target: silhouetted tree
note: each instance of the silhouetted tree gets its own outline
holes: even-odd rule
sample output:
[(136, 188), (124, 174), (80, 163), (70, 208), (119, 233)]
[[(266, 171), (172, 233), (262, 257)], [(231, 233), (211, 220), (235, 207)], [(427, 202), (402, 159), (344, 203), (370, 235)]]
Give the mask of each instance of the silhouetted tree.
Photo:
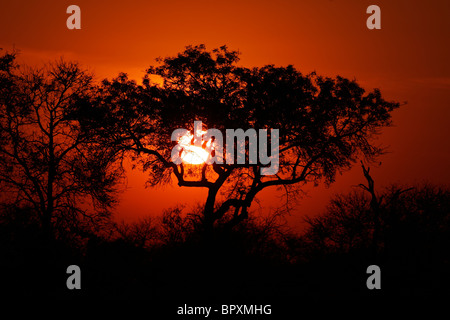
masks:
[[(120, 150), (129, 152), (141, 164), (144, 171), (149, 171), (149, 184), (154, 185), (170, 181), (174, 176), (179, 186), (207, 188), (208, 192), (203, 211), (204, 224), (209, 228), (217, 221), (224, 221), (229, 226), (233, 226), (248, 217), (248, 209), (259, 192), (268, 187), (280, 187), (293, 197), (305, 183), (333, 182), (336, 174), (351, 167), (360, 156), (372, 160), (382, 152), (381, 148), (373, 144), (372, 139), (382, 127), (390, 125), (391, 113), (400, 104), (385, 101), (378, 90), (367, 93), (354, 81), (340, 77), (332, 78), (319, 76), (314, 73), (305, 75), (292, 66), (278, 67), (271, 65), (251, 69), (238, 66), (239, 53), (224, 46), (210, 51), (201, 46), (190, 46), (176, 56), (158, 59), (159, 65), (150, 67), (141, 86), (123, 74), (111, 81), (104, 81), (96, 99), (86, 100), (80, 110), (81, 120), (87, 128), (95, 128), (100, 136), (106, 137), (105, 144)], [(225, 138), (225, 129), (276, 129), (280, 131), (279, 160), (279, 170), (276, 175), (266, 176), (261, 174), (260, 169), (266, 166), (259, 161), (255, 164), (233, 164), (229, 163), (206, 165), (176, 164), (171, 161), (171, 151), (174, 144), (171, 140), (171, 134), (175, 129), (182, 128), (193, 130), (194, 120), (201, 120), (206, 127), (220, 130)], [(250, 145), (247, 140), (247, 159)]]
[(291, 249), (297, 261), (312, 263), (319, 277), (325, 269), (338, 270), (330, 279), (342, 281), (334, 285), (340, 287), (351, 286), (342, 280), (355, 281), (355, 288), (358, 288), (358, 272), (345, 272), (354, 268), (361, 270), (371, 264), (380, 265), (385, 272), (384, 281), (387, 294), (427, 295), (434, 294), (438, 296), (448, 293), (450, 278), (447, 271), (450, 259), (450, 193), (449, 188), (426, 184), (417, 185), (413, 187), (404, 187), (392, 185), (382, 190), (376, 190), (368, 168), (363, 167), (364, 175), (368, 183), (362, 188), (366, 191), (356, 190), (347, 194), (336, 195), (331, 201), (325, 213), (318, 216), (307, 218), (308, 225), (305, 231), (292, 245)]
[(90, 95), (93, 91), (92, 76), (80, 68), (78, 64), (62, 60), (39, 69), (19, 68), (15, 62), (15, 54), (4, 54), (0, 59), (0, 185), (2, 191), (0, 201), (3, 207), (31, 207), (41, 223), (46, 238), (51, 238), (56, 229), (61, 230), (70, 228), (74, 233), (80, 222), (97, 223), (109, 215), (108, 208), (115, 203), (116, 182), (121, 175), (113, 154), (99, 145), (87, 131), (81, 131), (78, 121), (71, 116), (77, 100)]
[[(348, 194), (338, 194), (330, 202), (325, 213), (318, 216), (305, 218), (309, 226), (303, 237), (310, 249), (324, 254), (333, 253), (346, 253), (356, 250), (362, 249), (370, 254), (385, 253), (400, 243), (406, 247), (412, 246), (408, 251), (422, 247), (432, 238), (444, 237), (448, 239), (432, 245), (428, 243), (432, 247), (449, 246), (448, 237), (443, 236), (450, 228), (449, 220), (450, 214), (450, 192), (444, 188), (425, 184), (407, 188), (393, 185), (380, 192), (375, 191), (373, 178), (369, 175), (370, 169), (363, 166), (364, 175), (368, 181), (368, 185), (362, 185), (363, 189), (368, 192), (354, 191)], [(425, 240), (419, 246), (418, 242)]]

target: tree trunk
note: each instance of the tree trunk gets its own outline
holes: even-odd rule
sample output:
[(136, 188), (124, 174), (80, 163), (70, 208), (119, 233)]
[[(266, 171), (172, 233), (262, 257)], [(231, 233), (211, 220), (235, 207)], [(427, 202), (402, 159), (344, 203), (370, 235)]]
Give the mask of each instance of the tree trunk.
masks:
[(364, 175), (368, 183), (368, 186), (364, 186), (365, 190), (370, 193), (371, 197), (370, 206), (372, 213), (374, 227), (372, 239), (371, 248), (375, 257), (379, 256), (378, 255), (379, 236), (380, 232), (380, 202), (376, 194), (374, 185), (374, 181), (370, 174), (370, 168), (366, 168), (362, 165)]
[(216, 221), (216, 217), (214, 215), (214, 208), (217, 194), (218, 190), (217, 188), (209, 188), (207, 198), (204, 209), (203, 214), (204, 215), (203, 226), (206, 232), (211, 232), (213, 228), (214, 222)]
[(49, 155), (48, 166), (47, 187), (46, 194), (47, 201), (46, 208), (43, 219), (43, 224), (44, 236), (46, 239), (46, 241), (51, 241), (53, 238), (52, 218), (54, 209), (53, 186), (56, 172), (55, 164), (54, 135), (54, 122), (53, 112), (50, 112), (49, 138), (49, 139), (48, 148)]

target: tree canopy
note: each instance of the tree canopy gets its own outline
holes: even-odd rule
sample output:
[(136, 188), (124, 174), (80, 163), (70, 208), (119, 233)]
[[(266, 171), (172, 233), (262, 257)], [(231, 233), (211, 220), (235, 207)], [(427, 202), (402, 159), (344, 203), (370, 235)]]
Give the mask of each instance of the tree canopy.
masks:
[[(96, 130), (106, 145), (132, 155), (149, 174), (149, 182), (153, 185), (169, 182), (174, 177), (180, 186), (208, 188), (208, 193), (203, 212), (205, 223), (211, 225), (220, 220), (233, 226), (248, 216), (248, 209), (258, 193), (266, 187), (282, 187), (290, 193), (306, 183), (333, 182), (336, 174), (350, 168), (361, 157), (373, 161), (383, 150), (373, 142), (382, 127), (391, 125), (391, 112), (400, 105), (395, 102), (389, 102), (383, 99), (378, 89), (367, 92), (355, 81), (338, 76), (334, 78), (320, 76), (314, 73), (304, 75), (293, 66), (279, 67), (268, 65), (261, 67), (248, 68), (238, 65), (240, 52), (230, 50), (225, 46), (208, 51), (204, 45), (190, 46), (175, 56), (157, 59), (158, 65), (149, 67), (143, 83), (139, 85), (124, 74), (110, 81), (104, 81), (95, 99), (84, 100), (80, 111), (81, 121), (90, 130)], [(192, 165), (184, 163), (176, 164), (171, 161), (171, 151), (174, 145), (170, 136), (175, 129), (184, 128), (193, 131), (194, 121), (202, 121), (204, 128), (216, 128), (225, 134), (225, 129), (279, 129), (279, 170), (277, 175), (260, 175), (261, 162), (243, 165), (233, 163)], [(247, 140), (247, 158), (250, 145)]]

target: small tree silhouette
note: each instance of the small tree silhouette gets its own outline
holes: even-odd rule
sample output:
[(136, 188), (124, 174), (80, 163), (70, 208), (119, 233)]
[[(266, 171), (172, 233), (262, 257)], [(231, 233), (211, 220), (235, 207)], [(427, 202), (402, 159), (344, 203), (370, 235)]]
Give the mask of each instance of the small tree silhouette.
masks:
[[(98, 223), (109, 214), (107, 208), (115, 203), (116, 183), (120, 175), (120, 168), (116, 165), (114, 155), (104, 148), (100, 148), (89, 132), (80, 130), (80, 125), (71, 115), (77, 100), (90, 95), (93, 91), (92, 76), (80, 68), (76, 63), (61, 61), (48, 65), (41, 69), (31, 69), (19, 68), (15, 62), (15, 53), (3, 55), (0, 59), (0, 171), (1, 205), (8, 207), (31, 207), (39, 220), (46, 238), (52, 238), (56, 226), (59, 231), (70, 227), (73, 232), (82, 220), (86, 223)], [(94, 205), (94, 211), (89, 204)]]
[[(388, 251), (400, 242), (407, 246), (408, 241), (413, 247), (417, 241), (413, 238), (442, 236), (450, 226), (448, 221), (449, 213), (449, 191), (445, 188), (429, 185), (425, 185), (413, 187), (401, 187), (394, 184), (380, 192), (375, 191), (374, 181), (370, 174), (370, 168), (362, 166), (368, 185), (359, 185), (367, 192), (355, 191), (348, 194), (338, 194), (331, 200), (326, 213), (315, 217), (307, 217), (306, 221), (309, 226), (303, 238), (313, 250), (321, 251), (325, 254), (332, 252), (347, 253), (353, 250), (364, 249), (373, 256)], [(438, 244), (448, 246), (448, 240)], [(412, 234), (417, 231), (416, 237)]]

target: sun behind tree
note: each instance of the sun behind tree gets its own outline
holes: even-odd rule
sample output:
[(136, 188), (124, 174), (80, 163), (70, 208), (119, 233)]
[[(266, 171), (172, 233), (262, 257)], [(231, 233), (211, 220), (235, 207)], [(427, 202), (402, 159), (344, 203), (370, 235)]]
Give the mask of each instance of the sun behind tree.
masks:
[[(141, 86), (123, 74), (111, 81), (104, 81), (97, 98), (85, 102), (83, 112), (86, 126), (96, 131), (105, 144), (129, 155), (141, 164), (143, 169), (149, 171), (149, 184), (154, 185), (169, 182), (174, 176), (179, 186), (207, 188), (208, 193), (203, 212), (203, 220), (206, 229), (211, 229), (216, 222), (220, 221), (231, 227), (248, 217), (248, 209), (259, 192), (268, 187), (278, 187), (293, 195), (306, 183), (332, 183), (337, 173), (349, 169), (361, 156), (372, 161), (384, 150), (373, 143), (373, 137), (379, 133), (381, 128), (390, 125), (392, 111), (398, 107), (398, 103), (385, 101), (377, 89), (368, 93), (355, 82), (341, 77), (332, 78), (319, 76), (314, 73), (304, 75), (292, 66), (278, 67), (271, 65), (252, 69), (238, 66), (239, 56), (238, 51), (231, 51), (225, 46), (208, 51), (204, 45), (186, 47), (184, 51), (173, 57), (158, 59), (159, 65), (150, 67)], [(193, 132), (193, 121), (201, 121), (210, 128), (219, 129), (225, 137), (225, 129), (279, 129), (279, 172), (275, 175), (265, 176), (260, 174), (263, 163), (249, 164), (214, 163), (210, 165), (198, 160), (197, 170), (193, 170), (184, 163), (176, 164), (171, 161), (171, 151), (174, 144), (171, 140), (171, 133), (178, 128), (185, 128)], [(152, 77), (159, 77), (163, 84), (151, 82)], [(250, 146), (247, 141), (246, 158)], [(189, 148), (189, 138), (185, 147)]]

